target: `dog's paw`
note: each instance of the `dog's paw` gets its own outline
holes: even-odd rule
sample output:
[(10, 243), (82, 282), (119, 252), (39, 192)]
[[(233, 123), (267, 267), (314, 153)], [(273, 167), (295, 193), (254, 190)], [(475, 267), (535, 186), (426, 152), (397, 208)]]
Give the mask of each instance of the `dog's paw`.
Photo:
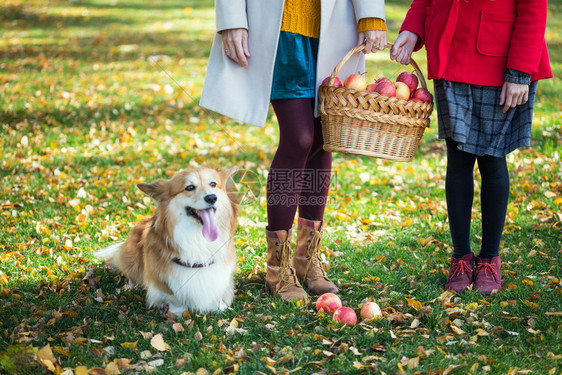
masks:
[(218, 305), (218, 309), (216, 309), (220, 312), (222, 312), (228, 309), (232, 309), (230, 307), (230, 303), (224, 302), (226, 301), (221, 300)]
[(181, 317), (183, 313), (183, 312), (187, 310), (184, 306), (178, 306), (171, 304), (169, 304), (168, 307), (168, 311), (174, 314), (179, 317)]

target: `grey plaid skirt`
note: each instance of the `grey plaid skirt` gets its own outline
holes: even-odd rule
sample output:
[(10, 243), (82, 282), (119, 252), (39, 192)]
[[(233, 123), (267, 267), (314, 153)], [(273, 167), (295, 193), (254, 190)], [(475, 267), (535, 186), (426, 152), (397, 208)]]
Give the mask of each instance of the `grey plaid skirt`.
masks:
[(458, 143), (458, 148), (463, 151), (480, 156), (487, 155), (502, 157), (520, 147), (530, 146), (533, 110), (537, 85), (537, 80), (531, 83), (529, 89), (528, 102), (523, 105), (511, 109), (503, 113), (499, 101), (501, 87), (482, 86), (448, 81), (441, 79), (434, 81), (434, 90), (436, 98), (436, 106), (438, 118), (438, 133), (440, 139), (451, 138)]

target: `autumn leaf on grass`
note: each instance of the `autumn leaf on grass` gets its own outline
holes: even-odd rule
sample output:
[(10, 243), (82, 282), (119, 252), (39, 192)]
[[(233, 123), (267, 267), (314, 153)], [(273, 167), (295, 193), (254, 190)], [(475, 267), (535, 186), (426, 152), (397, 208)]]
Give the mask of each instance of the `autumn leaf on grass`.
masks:
[(113, 362), (109, 362), (111, 363), (108, 363), (105, 369), (107, 375), (120, 375), (121, 373), (117, 364)]
[(38, 350), (36, 354), (37, 361), (44, 366), (50, 371), (55, 372), (57, 367), (57, 361), (53, 354), (50, 344), (47, 344), (46, 346)]
[(173, 330), (177, 333), (182, 332), (185, 330), (182, 324), (180, 323), (174, 323), (172, 326)]
[(533, 311), (536, 311), (538, 308), (538, 304), (536, 303), (531, 302), (526, 300), (525, 302), (524, 300), (524, 304), (529, 307), (532, 308)]
[(134, 342), (129, 342), (121, 343), (121, 346), (125, 348), (131, 349), (135, 350), (138, 343), (138, 340)]
[(454, 324), (451, 324), (450, 327), (453, 332), (458, 335), (462, 335), (465, 334), (465, 331), (464, 331), (460, 328)]
[(160, 351), (165, 351), (170, 350), (170, 345), (166, 344), (161, 333), (157, 334), (153, 337), (152, 338), (150, 342), (151, 346)]
[(407, 302), (409, 307), (416, 309), (414, 310), (418, 310), (422, 308), (423, 306), (424, 305), (420, 302), (419, 301), (407, 298), (405, 298)]
[(468, 310), (474, 310), (478, 308), (478, 303), (474, 302), (473, 303), (469, 303), (465, 308)]

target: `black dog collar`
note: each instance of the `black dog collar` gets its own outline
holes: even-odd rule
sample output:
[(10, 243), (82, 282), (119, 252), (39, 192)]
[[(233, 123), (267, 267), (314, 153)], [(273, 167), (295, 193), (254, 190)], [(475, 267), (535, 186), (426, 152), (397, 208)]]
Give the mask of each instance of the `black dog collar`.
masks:
[(182, 261), (178, 258), (173, 258), (172, 261), (177, 264), (184, 267), (191, 268), (202, 268), (213, 265), (215, 263), (214, 260), (210, 263), (206, 264), (199, 263), (189, 264), (191, 263), (186, 263)]

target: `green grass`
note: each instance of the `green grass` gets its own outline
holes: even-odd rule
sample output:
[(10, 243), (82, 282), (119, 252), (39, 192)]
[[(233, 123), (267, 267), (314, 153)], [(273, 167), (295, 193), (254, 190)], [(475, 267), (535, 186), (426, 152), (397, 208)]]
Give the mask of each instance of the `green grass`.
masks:
[[(343, 303), (356, 309), (367, 297), (376, 300), (386, 313), (385, 319), (352, 327), (333, 325), (329, 316), (317, 315), (313, 305), (285, 304), (263, 291), (265, 263), (265, 176), (274, 154), (278, 132), (272, 112), (264, 130), (241, 125), (197, 107), (214, 30), (213, 1), (31, 1), (9, 0), (0, 7), (0, 152), (0, 372), (42, 373), (47, 363), (40, 364), (32, 354), (49, 344), (56, 358), (54, 371), (105, 368), (109, 374), (114, 359), (129, 359), (133, 371), (145, 372), (150, 361), (163, 360), (155, 369), (157, 374), (179, 374), (205, 369), (210, 373), (298, 372), (356, 373), (370, 371), (377, 373), (521, 373), (556, 374), (562, 369), (561, 333), (562, 289), (560, 284), (562, 239), (561, 102), (562, 4), (551, 1), (546, 35), (555, 78), (539, 83), (532, 146), (508, 155), (512, 186), (502, 250), (504, 289), (492, 298), (471, 291), (459, 297), (442, 293), (451, 252), (444, 192), (445, 144), (437, 138), (435, 113), (411, 164), (334, 154), (335, 178), (326, 215), (325, 255), (330, 265), (329, 275), (340, 285)], [(215, 315), (194, 315), (178, 321), (184, 330), (178, 332), (173, 320), (145, 307), (145, 292), (128, 288), (126, 280), (107, 271), (91, 252), (125, 237), (132, 226), (155, 208), (134, 185), (170, 176), (182, 167), (202, 165), (238, 166), (257, 175), (260, 197), (242, 206), (237, 237), (238, 265), (236, 298), (231, 310)], [(396, 75), (402, 68), (381, 53), (368, 56), (367, 75)], [(402, 0), (386, 4), (392, 42), (410, 1)], [(479, 177), (477, 172), (472, 247), (480, 247)], [(150, 343), (150, 336), (161, 333), (170, 350), (159, 353)], [(247, 333), (227, 334), (225, 328), (235, 320)], [(419, 53), (414, 57), (425, 72), (425, 54)], [(81, 280), (92, 269), (91, 283)]]

